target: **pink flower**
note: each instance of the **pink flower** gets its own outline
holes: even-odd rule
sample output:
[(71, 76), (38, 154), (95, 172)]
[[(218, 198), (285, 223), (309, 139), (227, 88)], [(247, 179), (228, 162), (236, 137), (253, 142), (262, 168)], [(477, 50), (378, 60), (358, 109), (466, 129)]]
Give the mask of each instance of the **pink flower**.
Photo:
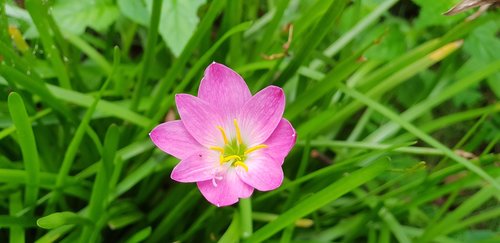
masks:
[(171, 179), (184, 183), (196, 182), (199, 189), (207, 200), (218, 207), (234, 204), (241, 198), (250, 197), (254, 190), (267, 191), (275, 189), (281, 185), (284, 177), (282, 167), (284, 159), (296, 142), (296, 134), (294, 128), (286, 119), (282, 118), (285, 104), (285, 97), (282, 89), (275, 86), (269, 86), (252, 96), (244, 80), (235, 72), (226, 66), (213, 62), (205, 71), (205, 75), (201, 82), (197, 97), (187, 94), (177, 94), (175, 98), (177, 107), (181, 120), (172, 121), (160, 124), (151, 131), (150, 136), (157, 147), (182, 161), (172, 170)]

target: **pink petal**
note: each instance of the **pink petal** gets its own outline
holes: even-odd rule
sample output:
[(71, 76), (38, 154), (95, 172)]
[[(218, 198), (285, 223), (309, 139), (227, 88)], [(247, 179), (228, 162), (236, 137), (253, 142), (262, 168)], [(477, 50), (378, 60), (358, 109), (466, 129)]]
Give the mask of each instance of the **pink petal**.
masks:
[(216, 128), (222, 124), (223, 124), (219, 116), (208, 103), (194, 96), (186, 94), (177, 94), (175, 98), (178, 111), (182, 121), (188, 132), (201, 144), (206, 147), (215, 146), (219, 146), (224, 143), (220, 131)]
[(232, 121), (236, 116), (238, 112), (245, 103), (245, 102), (251, 98), (251, 93), (242, 77), (231, 69), (221, 64), (213, 62), (205, 71), (204, 77), (201, 82), (198, 93), (198, 97), (204, 100), (214, 107), (220, 108), (222, 113), (226, 115)]
[(245, 142), (250, 146), (254, 146), (262, 143), (273, 133), (281, 119), (284, 111), (285, 101), (285, 97), (282, 89), (276, 86), (268, 86), (253, 96), (244, 106), (241, 111), (238, 122), (240, 122), (242, 134), (246, 141)]
[(284, 176), (283, 171), (281, 167), (282, 161), (277, 161), (272, 157), (264, 153), (254, 153), (244, 162), (248, 167), (248, 172), (241, 166), (236, 167), (236, 171), (241, 180), (251, 186), (261, 191), (268, 191), (273, 190), (279, 187), (282, 183)]
[(231, 167), (220, 179), (215, 179), (215, 183), (211, 180), (203, 181), (197, 183), (199, 189), (203, 196), (211, 203), (219, 207), (231, 205), (239, 201), (239, 198), (245, 198), (250, 197), (253, 192), (253, 188), (242, 181)]
[(291, 149), (295, 145), (296, 139), (296, 133), (289, 121), (283, 118), (269, 138), (263, 143), (268, 146), (265, 150), (266, 154), (267, 153), (278, 161), (283, 161), (286, 156), (287, 156)]
[(190, 156), (182, 160), (173, 170), (171, 174), (171, 178), (179, 182), (195, 182), (209, 180), (213, 178), (216, 173), (218, 166), (219, 168), (218, 156), (216, 152), (205, 149), (204, 150), (198, 151)]
[(186, 158), (195, 152), (199, 151), (203, 148), (189, 133), (186, 129), (183, 124), (180, 120), (176, 120), (160, 124), (153, 129), (149, 135), (154, 144), (163, 151), (177, 158), (182, 159)]

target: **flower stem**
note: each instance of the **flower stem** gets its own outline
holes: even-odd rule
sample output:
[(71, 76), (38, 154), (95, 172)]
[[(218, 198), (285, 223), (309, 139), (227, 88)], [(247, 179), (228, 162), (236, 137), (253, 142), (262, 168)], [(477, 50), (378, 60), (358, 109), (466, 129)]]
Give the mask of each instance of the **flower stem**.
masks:
[(242, 238), (244, 239), (248, 237), (252, 234), (253, 229), (252, 212), (251, 198), (242, 198), (239, 203), (241, 218), (241, 226)]

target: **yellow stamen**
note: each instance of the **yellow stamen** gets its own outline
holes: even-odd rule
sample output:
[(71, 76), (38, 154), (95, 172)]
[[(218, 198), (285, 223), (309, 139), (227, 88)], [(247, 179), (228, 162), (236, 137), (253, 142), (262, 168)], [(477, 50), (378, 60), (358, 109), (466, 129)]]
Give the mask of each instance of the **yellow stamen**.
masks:
[(224, 160), (222, 161), (227, 162), (234, 159), (238, 160), (242, 160), (240, 156), (236, 155), (229, 155), (231, 156), (227, 156), (222, 159)]
[(248, 170), (248, 166), (244, 163), (240, 161), (238, 161), (234, 163), (234, 166), (239, 166), (243, 167), (247, 172)]
[(269, 147), (268, 146), (264, 144), (260, 144), (260, 145), (255, 146), (247, 149), (247, 150), (244, 151), (244, 155), (246, 155), (259, 149), (265, 148)]
[(228, 140), (226, 134), (224, 130), (221, 126), (217, 126), (217, 127), (220, 131), (223, 137), (224, 143), (224, 144), (228, 144)]
[(221, 164), (225, 163), (224, 158), (225, 157), (221, 154), (219, 158), (220, 158), (220, 164), (223, 165)]
[(222, 154), (224, 154), (224, 148), (216, 146), (211, 146), (209, 149), (217, 151), (221, 153)]
[(238, 144), (243, 144), (242, 138), (241, 135), (240, 129), (239, 127), (236, 119), (233, 120), (236, 131), (237, 138)]

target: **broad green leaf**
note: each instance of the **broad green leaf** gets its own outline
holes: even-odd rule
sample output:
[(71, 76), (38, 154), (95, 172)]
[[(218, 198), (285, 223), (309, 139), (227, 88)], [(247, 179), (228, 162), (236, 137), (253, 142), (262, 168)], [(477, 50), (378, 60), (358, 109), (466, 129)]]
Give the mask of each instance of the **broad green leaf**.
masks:
[(120, 10), (123, 15), (135, 22), (144, 26), (148, 26), (149, 24), (150, 12), (149, 14), (148, 9), (145, 4), (144, 0), (118, 0), (117, 3)]
[(64, 31), (79, 35), (83, 33), (87, 27), (91, 28), (97, 31), (104, 31), (119, 17), (119, 10), (112, 2), (104, 0), (89, 1), (71, 0), (58, 0), (54, 5), (52, 9), (52, 13), (60, 28)]
[[(164, 0), (162, 6), (160, 23), (159, 28), (159, 32), (167, 45), (175, 56), (178, 57), (193, 34), (198, 24), (199, 20), (197, 13), (198, 8), (205, 3), (205, 0), (193, 0), (189, 1), (175, 0)], [(146, 0), (146, 3), (151, 14), (153, 0)]]

